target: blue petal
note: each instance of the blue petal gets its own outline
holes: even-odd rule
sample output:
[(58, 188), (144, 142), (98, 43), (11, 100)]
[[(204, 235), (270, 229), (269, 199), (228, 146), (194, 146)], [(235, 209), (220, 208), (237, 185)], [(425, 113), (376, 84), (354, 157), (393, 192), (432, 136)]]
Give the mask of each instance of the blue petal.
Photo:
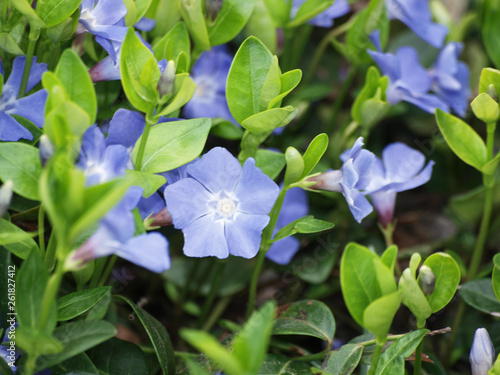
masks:
[(397, 81), (401, 75), (399, 59), (394, 55), (390, 53), (386, 53), (378, 52), (370, 50), (367, 50), (368, 53), (379, 67), (384, 75), (388, 76), (391, 83), (393, 83)]
[(113, 25), (117, 23), (125, 17), (127, 13), (127, 8), (122, 0), (99, 0), (96, 5), (91, 14), (96, 18), (96, 23), (100, 25)]
[(364, 217), (365, 217), (373, 211), (373, 208), (369, 202), (364, 195), (355, 189), (349, 189), (346, 185), (341, 184), (343, 188), (343, 193), (348, 205), (351, 212), (356, 221), (360, 223)]
[(246, 258), (253, 258), (258, 252), (260, 247), (262, 230), (266, 227), (270, 219), (268, 215), (251, 215), (243, 213), (236, 213), (234, 221), (226, 221), (225, 228), (227, 243), (229, 251), (232, 255), (239, 256)]
[(188, 174), (204, 185), (212, 194), (217, 194), (223, 191), (230, 193), (234, 192), (241, 175), (241, 166), (239, 162), (230, 152), (220, 146), (212, 149), (207, 153), (197, 162), (187, 167)]
[(89, 168), (93, 165), (100, 163), (103, 157), (106, 148), (104, 136), (100, 129), (95, 125), (93, 125), (86, 130), (83, 136), (81, 150), (79, 156), (79, 160), (77, 164), (80, 168), (85, 169)]
[(209, 214), (196, 219), (183, 229), (184, 238), (185, 242), (183, 250), (186, 256), (195, 257), (199, 257), (214, 256), (220, 259), (227, 258), (229, 254), (228, 246), (224, 232), (224, 220), (215, 220), (216, 214)]
[(30, 132), (12, 117), (5, 113), (0, 110), (0, 141), (17, 141), (22, 138), (32, 140), (33, 136)]
[(155, 24), (156, 23), (154, 19), (150, 19), (146, 17), (143, 17), (133, 26), (137, 29), (143, 31), (150, 31), (154, 28)]
[(139, 113), (125, 109), (120, 109), (115, 112), (112, 118), (109, 125), (108, 137), (106, 139), (106, 144), (109, 145), (118, 144), (123, 146), (127, 149), (134, 146), (137, 141), (144, 131), (145, 125), (145, 118)]
[(15, 108), (9, 113), (15, 114), (23, 117), (30, 121), (34, 124), (39, 127), (43, 127), (44, 123), (44, 112), (46, 100), (48, 95), (45, 89), (38, 91), (31, 95), (22, 98), (17, 100)]
[(238, 184), (235, 191), (235, 195), (239, 202), (237, 210), (240, 212), (251, 214), (262, 214), (267, 215), (271, 210), (279, 193), (279, 188), (275, 182), (261, 171), (258, 167), (255, 166), (255, 160), (252, 158), (248, 158), (244, 164)]
[(430, 113), (435, 113), (437, 107), (445, 112), (449, 112), (449, 106), (442, 100), (438, 97), (432, 94), (428, 94), (421, 96), (413, 96), (409, 93), (403, 96), (403, 100), (413, 104), (426, 111)]
[(383, 190), (370, 195), (371, 200), (379, 218), (380, 223), (385, 227), (393, 221), (396, 197), (396, 192), (392, 191), (387, 191)]
[(180, 229), (184, 228), (199, 218), (211, 212), (208, 202), (214, 200), (214, 196), (209, 192), (205, 188), (201, 183), (191, 178), (185, 178), (173, 184), (168, 185), (165, 190), (165, 198), (168, 209), (172, 216), (175, 228)]
[(153, 272), (160, 273), (170, 268), (171, 263), (168, 251), (168, 243), (165, 237), (156, 232), (144, 234), (134, 237), (129, 240), (115, 252), (117, 255), (135, 264), (145, 268)]
[(163, 209), (166, 206), (165, 201), (160, 195), (160, 194), (156, 192), (149, 197), (146, 198), (142, 197), (138, 205), (138, 208), (142, 218), (144, 219), (151, 215), (156, 213)]
[[(17, 94), (20, 88), (26, 57), (24, 56), (20, 56), (15, 58), (13, 64), (11, 73), (4, 87), (10, 87)], [(27, 86), (26, 93), (28, 93), (35, 85), (39, 83), (44, 72), (47, 71), (47, 64), (43, 63), (36, 63), (36, 56), (34, 56), (31, 68)]]
[(387, 179), (392, 182), (404, 182), (412, 178), (418, 174), (423, 167), (425, 162), (425, 156), (420, 152), (400, 142), (396, 142), (385, 147), (382, 153), (382, 157)]
[(361, 150), (357, 156), (353, 160), (353, 166), (356, 171), (358, 176), (358, 180), (355, 186), (357, 190), (364, 189), (368, 185), (370, 181), (372, 176), (372, 171), (371, 173), (373, 163), (376, 157), (372, 152), (365, 150)]
[(335, 0), (332, 6), (331, 6), (321, 13), (315, 17), (308, 21), (308, 23), (312, 24), (319, 27), (330, 27), (334, 24), (333, 20), (342, 16), (346, 14), (350, 11), (350, 7), (347, 0)]
[(120, 69), (119, 64), (115, 63), (111, 56), (107, 56), (102, 60), (92, 67), (89, 71), (90, 77), (91, 75), (92, 82), (96, 82), (116, 80), (120, 80), (121, 78)]
[(300, 247), (300, 243), (297, 239), (292, 236), (289, 236), (278, 241), (272, 244), (266, 255), (267, 258), (276, 263), (282, 265), (287, 265), (298, 251)]
[(400, 62), (401, 75), (397, 83), (399, 87), (404, 88), (413, 93), (415, 92), (424, 94), (428, 92), (431, 86), (431, 78), (428, 72), (420, 64), (417, 51), (411, 47), (402, 47), (397, 50), (396, 55)]
[(398, 183), (394, 183), (387, 185), (386, 189), (398, 192), (400, 192), (412, 189), (422, 185), (426, 183), (430, 180), (432, 172), (432, 168), (435, 163), (431, 160), (427, 165), (419, 174), (408, 180), (403, 182)]

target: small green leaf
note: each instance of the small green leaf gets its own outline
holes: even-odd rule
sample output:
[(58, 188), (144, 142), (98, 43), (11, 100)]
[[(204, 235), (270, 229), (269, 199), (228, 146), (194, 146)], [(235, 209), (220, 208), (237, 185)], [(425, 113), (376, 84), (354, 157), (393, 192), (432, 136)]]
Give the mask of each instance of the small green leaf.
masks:
[(40, 200), (38, 188), (38, 183), (42, 169), (38, 149), (32, 146), (22, 143), (6, 142), (0, 144), (0, 179), (4, 182), (9, 180), (13, 180), (13, 191), (18, 194), (26, 198), (34, 200)]
[(282, 228), (273, 238), (273, 242), (279, 241), (284, 238), (297, 233), (315, 233), (323, 231), (328, 230), (334, 227), (334, 224), (326, 221), (315, 219), (311, 214), (302, 218), (296, 220)]
[(496, 254), (493, 259), (494, 265), (493, 270), (492, 281), (494, 292), (497, 297), (497, 298), (500, 302), (500, 254)]
[(417, 319), (417, 326), (422, 327), (425, 323), (426, 319), (433, 313), (432, 309), (426, 297), (423, 293), (414, 276), (411, 272), (409, 268), (404, 270), (399, 282), (399, 289), (402, 293), (402, 303), (407, 306)]
[(318, 135), (312, 140), (303, 156), (304, 164), (304, 170), (302, 174), (302, 178), (306, 177), (314, 168), (320, 160), (323, 155), (327, 149), (329, 140), (327, 134), (323, 133)]
[(393, 274), (394, 270), (395, 264), (397, 259), (398, 249), (397, 245), (392, 245), (385, 250), (381, 257), (381, 260), (384, 265), (389, 268)]
[(321, 13), (331, 6), (332, 6), (333, 2), (332, 0), (305, 0), (302, 4), (297, 11), (294, 19), (288, 23), (287, 27), (294, 27), (302, 24), (306, 22), (317, 15)]
[(363, 316), (364, 328), (373, 333), (378, 337), (385, 337), (388, 333), (395, 315), (401, 303), (401, 296), (400, 292), (396, 292), (382, 296), (368, 305), (364, 311)]
[(361, 359), (363, 351), (363, 346), (355, 344), (347, 344), (342, 346), (339, 350), (330, 352), (330, 353), (324, 361), (322, 367), (328, 374), (337, 375), (349, 375), (355, 370), (359, 363)]
[(312, 300), (304, 300), (285, 305), (279, 307), (273, 330), (273, 335), (302, 335), (315, 337), (327, 341), (327, 345), (330, 347), (335, 333), (336, 327), (334, 316), (329, 308), (323, 302)]
[(144, 191), (143, 193), (143, 197), (147, 198), (157, 191), (166, 181), (165, 177), (155, 174), (147, 172), (131, 170), (127, 169), (125, 173), (133, 178), (132, 185), (142, 187)]
[(179, 22), (166, 34), (153, 45), (153, 52), (158, 61), (164, 59), (176, 61), (177, 69), (179, 72), (179, 65), (178, 58), (183, 51), (186, 57), (187, 72), (189, 70), (191, 45), (187, 28), (183, 22)]
[(284, 180), (284, 186), (287, 187), (291, 184), (295, 183), (295, 182), (299, 181), (303, 173), (305, 166), (304, 161), (299, 151), (292, 147), (288, 147), (285, 153), (286, 163), (287, 165)]
[(200, 0), (180, 0), (180, 13), (195, 43), (196, 48), (203, 51), (208, 51), (211, 46), (203, 12), (204, 1)]
[(262, 170), (262, 172), (269, 176), (273, 180), (280, 174), (286, 163), (285, 155), (279, 152), (263, 149), (258, 149), (255, 156), (256, 166)]
[(272, 19), (277, 27), (281, 27), (285, 25), (288, 21), (290, 17), (290, 11), (289, 4), (280, 0), (263, 0), (266, 6)]
[(56, 25), (62, 22), (69, 17), (76, 11), (80, 4), (82, 0), (37, 0), (36, 12), (40, 18), (46, 25), (46, 27), (51, 27)]
[(436, 119), (439, 127), (445, 139), (449, 146), (460, 159), (479, 170), (481, 170), (487, 161), (486, 156), (486, 147), (481, 137), (466, 123), (454, 116), (437, 109), (436, 112)]
[(13, 254), (22, 259), (26, 259), (33, 250), (38, 251), (38, 246), (32, 238), (34, 235), (27, 233), (15, 225), (3, 219), (0, 219), (0, 246), (3, 246)]
[(29, 23), (31, 27), (41, 29), (46, 27), (45, 23), (42, 20), (31, 6), (31, 3), (27, 0), (10, 0), (10, 2), (13, 6), (27, 18)]
[(207, 28), (210, 44), (213, 46), (221, 45), (230, 41), (242, 30), (252, 13), (254, 5), (254, 0), (224, 0), (221, 8), (216, 18), (213, 22), (208, 21)]
[(478, 310), (482, 311), (489, 314), (492, 313), (500, 313), (500, 303), (495, 294), (492, 283), (490, 279), (479, 279), (470, 281), (462, 285), (459, 291), (460, 295), (466, 303)]
[(267, 108), (269, 109), (281, 106), (282, 99), (286, 96), (299, 84), (302, 77), (302, 71), (298, 69), (294, 69), (296, 70), (289, 71), (281, 75), (280, 78), (281, 87), (280, 94), (270, 101)]
[(243, 135), (243, 130), (241, 127), (237, 126), (231, 122), (221, 118), (212, 119), (212, 126), (210, 134), (224, 139), (233, 140), (240, 140)]
[(291, 106), (286, 106), (288, 107), (270, 109), (253, 115), (247, 118), (241, 123), (242, 127), (255, 134), (270, 132), (279, 127), (285, 126), (293, 120), (299, 111)]
[(2, 49), (8, 53), (15, 55), (24, 55), (23, 51), (19, 46), (11, 35), (7, 33), (3, 32), (4, 33), (0, 33), (0, 49)]
[(58, 321), (64, 321), (72, 319), (84, 313), (90, 309), (102, 299), (111, 288), (108, 286), (106, 287), (102, 287), (74, 292), (60, 298), (57, 302), (57, 307)]
[[(179, 121), (158, 124), (151, 129), (150, 135), (146, 146), (141, 170), (153, 173), (158, 173), (168, 171), (176, 168), (196, 158), (202, 151), (210, 129), (211, 123), (210, 119), (203, 118)], [(134, 147), (134, 161), (137, 157), (138, 147)], [(136, 143), (140, 144), (142, 137)]]
[[(275, 54), (277, 50), (277, 24), (273, 21), (271, 12), (273, 8), (266, 7), (266, 0), (255, 0), (254, 8), (252, 14), (247, 23), (244, 30), (244, 35), (248, 36), (253, 35), (263, 42), (270, 51), (270, 52)], [(277, 1), (277, 3), (286, 8), (286, 4), (282, 1)]]

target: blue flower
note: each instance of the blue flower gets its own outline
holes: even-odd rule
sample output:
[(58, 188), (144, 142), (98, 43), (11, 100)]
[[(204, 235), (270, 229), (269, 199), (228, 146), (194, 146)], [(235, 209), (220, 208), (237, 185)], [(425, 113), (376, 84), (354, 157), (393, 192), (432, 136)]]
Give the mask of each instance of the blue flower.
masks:
[(379, 32), (377, 29), (371, 36), (372, 41), (376, 47), (378, 51), (367, 50), (367, 51), (379, 67), (384, 75), (388, 76), (389, 80), (389, 85), (386, 91), (387, 101), (393, 105), (402, 101), (407, 101), (430, 113), (434, 113), (437, 108), (449, 113), (449, 108), (447, 104), (435, 95), (428, 93), (431, 88), (432, 82), (432, 78), (428, 71), (424, 68), (420, 64), (417, 52), (413, 47), (402, 47), (397, 50), (395, 54), (382, 52), (379, 37)]
[[(335, 17), (336, 19), (346, 14), (350, 11), (350, 7), (347, 0), (335, 0), (332, 6), (331, 6), (324, 11), (308, 21), (308, 23), (316, 26), (321, 27), (327, 28), (333, 26)], [(291, 12), (291, 17), (294, 18), (297, 12), (300, 7), (306, 0), (293, 0)]]
[(182, 229), (185, 241), (184, 252), (187, 256), (197, 257), (214, 256), (225, 259), (230, 254), (247, 258), (253, 258), (259, 250), (262, 230), (266, 227), (269, 221), (268, 215), (279, 193), (279, 187), (256, 166), (254, 158), (249, 158), (242, 167), (236, 158), (223, 148), (214, 148), (202, 157), (199, 161), (187, 166), (188, 177), (166, 187), (165, 196), (168, 209), (172, 216), (174, 225), (178, 229)]
[[(40, 90), (31, 95), (17, 99), (21, 84), (26, 57), (22, 56), (14, 59), (12, 70), (10, 75), (3, 87), (0, 98), (0, 141), (16, 141), (22, 138), (32, 140), (33, 138), (32, 134), (11, 115), (18, 115), (23, 117), (30, 121), (38, 127), (42, 127), (44, 123), (44, 111), (47, 94), (46, 90)], [(36, 57), (34, 57), (30, 72), (26, 93), (33, 89), (40, 81), (43, 73), (48, 70), (46, 64), (36, 63)], [(3, 66), (0, 61), (0, 73), (4, 75)]]
[(480, 328), (476, 330), (469, 358), (471, 366), (472, 371), (472, 375), (482, 375), (488, 374), (488, 371), (493, 367), (495, 358), (494, 356), (495, 352), (494, 347), (489, 336), (488, 331), (484, 328)]
[(359, 137), (356, 141), (352, 148), (344, 152), (341, 156), (342, 161), (344, 162), (340, 170), (328, 171), (318, 176), (310, 178), (309, 181), (313, 181), (317, 183), (309, 188), (311, 189), (337, 192), (341, 192), (344, 196), (348, 204), (350, 210), (356, 221), (361, 222), (361, 220), (374, 210), (364, 195), (359, 191), (366, 188), (370, 182), (371, 174), (371, 170), (375, 157), (371, 152), (362, 149), (363, 144), (363, 138)]
[(402, 143), (397, 142), (390, 144), (383, 149), (382, 156), (382, 160), (377, 157), (372, 167), (372, 173), (369, 184), (365, 188), (364, 193), (370, 196), (373, 205), (378, 215), (381, 224), (385, 227), (393, 221), (396, 196), (397, 193), (415, 188), (428, 182), (431, 176), (434, 163), (432, 160), (425, 166), (425, 157), (421, 152), (417, 151)]
[(452, 108), (459, 116), (464, 117), (468, 106), (468, 99), (470, 95), (469, 79), (470, 73), (467, 65), (463, 62), (457, 61), (464, 46), (460, 43), (454, 42), (449, 42), (440, 52), (434, 65), (430, 70), (430, 74), (432, 78), (432, 90)]
[(135, 23), (134, 27), (139, 30), (142, 31), (150, 31), (154, 28), (155, 24), (155, 20), (146, 17), (142, 17), (140, 20)]
[(226, 84), (227, 78), (232, 61), (232, 57), (225, 46), (217, 46), (206, 52), (203, 52), (192, 68), (191, 75), (196, 85), (196, 90), (191, 100), (184, 106), (183, 113), (184, 117), (189, 119), (203, 117), (218, 118), (223, 118), (236, 124), (237, 123), (231, 114), (228, 107), (226, 99)]
[[(307, 215), (309, 210), (307, 195), (303, 189), (297, 187), (289, 189), (286, 193), (282, 208), (279, 215), (274, 232), (275, 234), (281, 229), (292, 222)], [(300, 248), (300, 241), (291, 235), (272, 244), (266, 255), (266, 257), (276, 263), (283, 265), (288, 264)]]
[(432, 22), (432, 16), (428, 0), (386, 0), (387, 10), (391, 19), (397, 19), (405, 24), (418, 36), (431, 45), (437, 48), (441, 47), (448, 32), (448, 28), (446, 26)]

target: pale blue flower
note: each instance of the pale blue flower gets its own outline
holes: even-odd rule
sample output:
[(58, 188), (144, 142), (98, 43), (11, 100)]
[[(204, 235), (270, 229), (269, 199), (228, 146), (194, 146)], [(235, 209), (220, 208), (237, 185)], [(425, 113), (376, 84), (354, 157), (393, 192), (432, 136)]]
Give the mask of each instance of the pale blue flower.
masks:
[[(346, 0), (335, 0), (332, 6), (331, 6), (313, 18), (308, 21), (308, 23), (316, 26), (321, 27), (327, 28), (333, 26), (335, 17), (336, 19), (348, 13), (350, 10), (349, 2)], [(291, 17), (294, 18), (297, 12), (300, 7), (306, 0), (293, 0), (292, 5), (291, 13)]]
[(195, 163), (187, 166), (188, 177), (167, 186), (165, 192), (166, 203), (175, 227), (182, 230), (184, 235), (184, 253), (188, 256), (197, 257), (214, 256), (225, 259), (230, 254), (247, 258), (253, 258), (259, 250), (262, 230), (266, 227), (269, 221), (269, 214), (279, 193), (279, 187), (256, 166), (254, 158), (249, 158), (242, 167), (236, 158), (225, 149), (219, 147), (211, 150)]

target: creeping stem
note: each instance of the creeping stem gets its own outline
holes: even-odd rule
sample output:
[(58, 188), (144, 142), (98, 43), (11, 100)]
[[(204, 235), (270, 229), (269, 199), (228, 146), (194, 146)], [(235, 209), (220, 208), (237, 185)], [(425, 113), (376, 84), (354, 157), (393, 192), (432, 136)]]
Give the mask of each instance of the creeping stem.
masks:
[(31, 27), (29, 35), (29, 41), (27, 50), (25, 63), (20, 87), (18, 95), (18, 98), (22, 98), (26, 93), (27, 86), (33, 59), (35, 47), (38, 39), (40, 35), (40, 29)]
[(135, 159), (135, 164), (134, 169), (137, 171), (141, 170), (145, 149), (147, 142), (148, 137), (152, 126), (155, 122), (150, 115), (151, 114), (147, 114), (146, 117), (146, 123), (139, 147), (136, 160)]
[(376, 345), (372, 360), (369, 371), (368, 370), (368, 375), (373, 375), (376, 373), (376, 369), (378, 364), (378, 361), (385, 343), (381, 342), (378, 340), (376, 340)]

